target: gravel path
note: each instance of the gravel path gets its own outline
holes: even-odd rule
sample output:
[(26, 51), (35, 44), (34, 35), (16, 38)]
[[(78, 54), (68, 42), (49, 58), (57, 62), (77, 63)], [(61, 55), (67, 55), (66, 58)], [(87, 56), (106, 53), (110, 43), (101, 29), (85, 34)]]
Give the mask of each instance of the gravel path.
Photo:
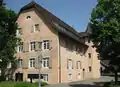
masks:
[(100, 77), (102, 78), (97, 79), (87, 80), (83, 81), (79, 81), (68, 83), (64, 83), (51, 85), (45, 86), (48, 87), (102, 87), (100, 85), (102, 84), (100, 83), (108, 82), (114, 80), (114, 78), (113, 77), (105, 76)]

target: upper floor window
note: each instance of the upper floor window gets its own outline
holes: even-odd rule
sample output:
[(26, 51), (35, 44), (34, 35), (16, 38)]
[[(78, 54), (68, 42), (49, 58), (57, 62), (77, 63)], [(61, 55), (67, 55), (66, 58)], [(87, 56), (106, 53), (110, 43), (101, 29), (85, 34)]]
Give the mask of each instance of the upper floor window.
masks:
[(36, 25), (33, 25), (31, 29), (31, 33), (40, 31), (40, 29), (39, 24), (34, 24)]
[(19, 27), (16, 31), (16, 35), (18, 36), (22, 35), (22, 29), (20, 28)]
[(81, 69), (82, 68), (81, 63), (80, 61), (77, 61), (77, 69)]
[(39, 31), (39, 24), (35, 24), (34, 28), (34, 32)]
[(48, 40), (44, 40), (43, 43), (43, 49), (49, 49), (50, 47), (50, 41)]
[(30, 19), (31, 17), (32, 16), (27, 16), (26, 19)]
[(73, 61), (70, 59), (68, 59), (67, 64), (67, 68), (69, 69), (73, 69)]
[(89, 67), (89, 72), (91, 72), (92, 71), (92, 67), (90, 65)]
[(91, 58), (91, 53), (88, 53), (88, 57)]
[(34, 68), (35, 66), (35, 58), (31, 58), (30, 60), (29, 58), (29, 66), (30, 68)]
[(18, 67), (21, 68), (23, 64), (23, 59), (18, 59)]
[(36, 48), (35, 44), (35, 40), (34, 42), (30, 42), (30, 49), (31, 51), (35, 51), (35, 46)]
[(19, 44), (17, 48), (18, 48), (17, 51), (18, 52), (22, 52), (23, 50), (23, 42)]
[(44, 68), (48, 68), (49, 66), (49, 57), (45, 57), (47, 58), (42, 58), (42, 67)]

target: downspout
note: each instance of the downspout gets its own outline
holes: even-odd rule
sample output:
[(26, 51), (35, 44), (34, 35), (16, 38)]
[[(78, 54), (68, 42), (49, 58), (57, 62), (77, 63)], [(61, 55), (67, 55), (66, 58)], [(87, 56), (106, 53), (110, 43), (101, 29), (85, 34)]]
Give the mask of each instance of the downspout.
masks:
[(61, 83), (61, 56), (60, 53), (61, 55), (60, 48), (60, 37), (58, 33), (59, 46), (59, 83)]

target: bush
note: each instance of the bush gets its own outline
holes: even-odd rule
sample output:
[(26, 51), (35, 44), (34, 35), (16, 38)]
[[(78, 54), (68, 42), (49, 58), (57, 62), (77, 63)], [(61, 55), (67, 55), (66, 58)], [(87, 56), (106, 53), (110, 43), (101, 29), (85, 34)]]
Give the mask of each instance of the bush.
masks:
[(104, 83), (104, 86), (102, 87), (120, 87), (120, 83), (116, 84), (114, 84), (116, 83), (112, 81), (110, 82)]
[[(0, 87), (38, 87), (38, 83), (35, 83), (31, 84), (33, 83), (23, 82), (14, 82), (10, 81), (12, 82), (8, 81), (10, 82), (5, 81), (7, 82), (2, 82), (0, 83)], [(41, 82), (41, 86), (43, 87), (44, 86), (48, 84), (45, 82)]]

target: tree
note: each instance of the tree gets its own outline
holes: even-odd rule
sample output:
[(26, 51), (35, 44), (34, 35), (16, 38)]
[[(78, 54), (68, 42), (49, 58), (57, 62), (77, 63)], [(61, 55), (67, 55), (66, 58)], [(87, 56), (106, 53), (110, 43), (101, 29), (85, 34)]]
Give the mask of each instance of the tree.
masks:
[(118, 73), (120, 69), (120, 0), (98, 0), (98, 4), (96, 6), (93, 10), (91, 15), (90, 24), (91, 29), (90, 38), (93, 42), (95, 47), (97, 48), (97, 52), (98, 52), (101, 58), (105, 59), (109, 59), (110, 61), (109, 65), (114, 73), (115, 73), (115, 82), (117, 82), (118, 76), (117, 72)]
[[(11, 10), (5, 9), (7, 8), (3, 5), (3, 1), (1, 5), (0, 3), (0, 58), (1, 62), (0, 60), (1, 75), (0, 79), (5, 80), (7, 75), (8, 75), (9, 70), (12, 75), (12, 71), (10, 70), (14, 70), (15, 66), (16, 68), (15, 61), (16, 57), (15, 56), (16, 51), (15, 48), (17, 45), (18, 40), (19, 40), (16, 36), (17, 25), (16, 22), (17, 17), (16, 13)], [(11, 63), (12, 68), (9, 69), (7, 68), (8, 64), (9, 64)]]

